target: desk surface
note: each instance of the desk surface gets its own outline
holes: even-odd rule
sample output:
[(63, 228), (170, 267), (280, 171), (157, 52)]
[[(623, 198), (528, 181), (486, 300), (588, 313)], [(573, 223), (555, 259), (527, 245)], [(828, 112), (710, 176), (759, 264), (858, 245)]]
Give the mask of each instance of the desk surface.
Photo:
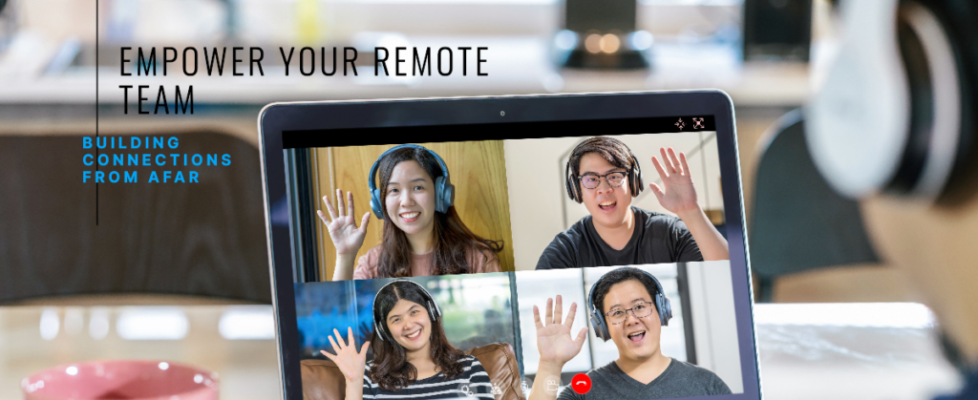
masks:
[[(278, 399), (279, 381), (275, 341), (271, 339), (271, 306), (205, 305), (185, 306), (53, 307), (30, 306), (0, 307), (0, 399), (21, 399), (20, 381), (35, 372), (57, 365), (96, 359), (144, 359), (177, 361), (205, 368), (219, 373), (221, 399)], [(953, 371), (941, 357), (933, 329), (913, 321), (909, 324), (857, 326), (859, 314), (880, 315), (880, 310), (857, 305), (845, 305), (845, 316), (827, 309), (816, 310), (810, 305), (779, 305), (755, 305), (763, 391), (766, 399), (929, 399), (936, 393), (947, 392), (958, 384)], [(144, 328), (155, 319), (169, 321), (169, 327), (186, 322), (186, 329), (132, 329), (133, 318)], [(155, 335), (171, 338), (136, 340), (132, 335)], [(234, 339), (229, 337), (250, 333), (255, 339)]]

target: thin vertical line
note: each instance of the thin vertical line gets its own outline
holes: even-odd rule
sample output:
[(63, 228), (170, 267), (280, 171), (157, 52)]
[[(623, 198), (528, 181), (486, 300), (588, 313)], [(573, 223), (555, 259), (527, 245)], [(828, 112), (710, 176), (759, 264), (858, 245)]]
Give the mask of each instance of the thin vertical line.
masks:
[[(336, 169), (334, 156), (332, 147), (328, 147), (326, 150), (327, 154), (327, 161), (329, 172), (328, 171), (329, 183), (329, 192), (325, 196), (334, 196), (336, 184), (335, 179), (335, 173)], [(323, 266), (324, 269), (327, 273), (323, 280), (326, 281), (331, 281), (335, 272), (336, 259), (334, 257), (332, 264), (327, 264)], [(323, 237), (320, 243), (325, 255), (326, 244), (324, 244), (328, 231)], [(332, 274), (328, 273), (332, 267)], [(317, 201), (322, 201), (320, 197)]]
[[(699, 283), (704, 300), (705, 325), (706, 325), (704, 332), (714, 332), (711, 330), (712, 325), (710, 312), (711, 306), (708, 304), (712, 302), (710, 298), (706, 281), (706, 270), (707, 266), (703, 263), (698, 263), (699, 275)], [(709, 341), (709, 360), (711, 367), (715, 368), (716, 361), (714, 337), (711, 334)]]
[(703, 183), (705, 198), (705, 209), (711, 209), (710, 197), (709, 176), (707, 168), (707, 160), (706, 162), (707, 151), (706, 147), (707, 145), (703, 138), (702, 130), (699, 132), (700, 148), (702, 149), (701, 162), (703, 177)]
[[(321, 242), (326, 239), (323, 236), (323, 227), (318, 215), (313, 218), (317, 234), (317, 240), (314, 242), (317, 249), (321, 281), (325, 281), (330, 279), (323, 278), (327, 275), (324, 247)], [(318, 157), (319, 159), (319, 149), (314, 148), (310, 150), (312, 169), (313, 170), (314, 196), (312, 204), (314, 209), (319, 209), (319, 202), (321, 198), (321, 194)]]
[[(329, 167), (330, 174), (329, 172), (330, 186), (330, 195), (335, 192), (336, 185), (335, 180), (335, 163), (333, 155), (333, 148), (328, 146), (327, 150)], [(370, 179), (374, 179), (371, 176)]]
[[(96, 22), (95, 26), (96, 30), (95, 68), (96, 74), (96, 102), (95, 106), (96, 116), (96, 158), (95, 163), (97, 173), (99, 170), (98, 159), (99, 153), (98, 148), (99, 128), (99, 78), (98, 74), (99, 66), (99, 56), (98, 52), (99, 48), (99, 0), (96, 0)], [(99, 223), (99, 186), (96, 180), (96, 227)]]

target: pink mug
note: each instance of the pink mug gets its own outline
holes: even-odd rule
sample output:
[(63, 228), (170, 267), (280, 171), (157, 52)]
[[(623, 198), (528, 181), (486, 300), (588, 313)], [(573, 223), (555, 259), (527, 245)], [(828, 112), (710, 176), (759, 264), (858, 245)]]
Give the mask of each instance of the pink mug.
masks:
[(114, 360), (112, 361), (93, 361), (61, 365), (41, 371), (23, 380), (21, 384), (25, 400), (100, 399), (160, 400), (218, 400), (218, 383), (217, 374), (198, 368), (182, 364), (166, 361), (130, 360)]

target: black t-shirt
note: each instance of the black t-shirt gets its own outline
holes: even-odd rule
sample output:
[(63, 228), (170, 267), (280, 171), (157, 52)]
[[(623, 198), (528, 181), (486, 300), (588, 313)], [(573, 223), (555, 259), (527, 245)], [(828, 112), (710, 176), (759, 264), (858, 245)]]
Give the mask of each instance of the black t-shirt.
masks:
[(680, 218), (632, 207), (635, 218), (635, 229), (628, 243), (620, 250), (613, 249), (601, 238), (595, 229), (590, 215), (583, 218), (568, 229), (558, 234), (544, 251), (539, 260), (536, 269), (580, 268), (586, 267), (629, 265), (697, 261), (704, 260), (699, 249), (687, 227)]
[(558, 396), (558, 400), (629, 400), (668, 399), (697, 396), (732, 394), (731, 389), (713, 372), (698, 366), (672, 359), (669, 365), (661, 375), (647, 384), (635, 380), (622, 371), (614, 361), (603, 367), (591, 371), (587, 373), (592, 382), (591, 390), (584, 395), (578, 394), (569, 388), (564, 389)]

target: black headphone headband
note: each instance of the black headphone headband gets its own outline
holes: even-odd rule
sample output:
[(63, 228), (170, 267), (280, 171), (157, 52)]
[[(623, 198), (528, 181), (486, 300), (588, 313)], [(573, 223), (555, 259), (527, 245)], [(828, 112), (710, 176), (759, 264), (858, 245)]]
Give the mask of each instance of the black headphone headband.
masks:
[(373, 311), (374, 326), (378, 333), (378, 337), (383, 341), (396, 342), (385, 329), (385, 318), (380, 313), (379, 304), (378, 300), (381, 293), (389, 286), (401, 282), (414, 284), (419, 288), (426, 304), (422, 304), (427, 308), (430, 317), (433, 322), (437, 321), (441, 315), (440, 309), (430, 293), (420, 284), (411, 280), (405, 279), (397, 279), (386, 284), (377, 291), (374, 298), (372, 307)]

